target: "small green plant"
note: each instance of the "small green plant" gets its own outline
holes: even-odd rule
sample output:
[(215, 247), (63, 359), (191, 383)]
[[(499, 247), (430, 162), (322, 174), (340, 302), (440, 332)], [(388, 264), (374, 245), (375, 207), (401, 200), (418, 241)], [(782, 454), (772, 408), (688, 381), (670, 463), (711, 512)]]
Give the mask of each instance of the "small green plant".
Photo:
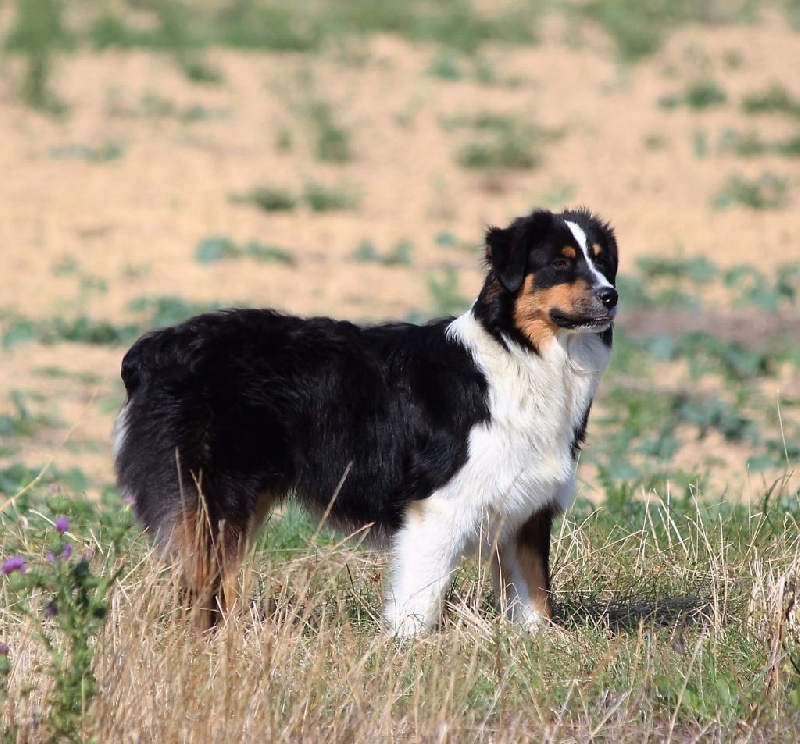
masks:
[(433, 275), (429, 278), (428, 287), (432, 297), (433, 303), (432, 313), (434, 317), (454, 315), (462, 312), (470, 305), (470, 300), (461, 295), (458, 290), (458, 271), (451, 265), (445, 265), (438, 276)]
[(56, 160), (77, 159), (93, 163), (104, 163), (114, 161), (123, 157), (125, 153), (125, 147), (118, 142), (108, 141), (100, 145), (71, 144), (50, 149), (50, 157)]
[(234, 203), (251, 204), (266, 212), (293, 211), (297, 204), (297, 199), (291, 192), (284, 188), (264, 185), (254, 187), (243, 193), (233, 195), (231, 199)]
[(458, 81), (463, 78), (464, 74), (457, 58), (451, 53), (442, 50), (433, 60), (428, 70), (429, 74), (440, 79), (450, 81)]
[(324, 162), (340, 164), (351, 161), (353, 157), (349, 132), (335, 120), (330, 104), (325, 101), (312, 101), (309, 110), (309, 117), (313, 127), (315, 143), (315, 151), (318, 158)]
[[(120, 574), (121, 569), (103, 574), (92, 569), (90, 552), (73, 557), (74, 545), (69, 535), (70, 521), (65, 517), (60, 517), (53, 523), (53, 529), (37, 536), (42, 552), (29, 556), (15, 555), (6, 558), (1, 569), (7, 584), (6, 591), (15, 599), (10, 605), (31, 623), (49, 658), (45, 672), (51, 677), (53, 684), (47, 699), (49, 706), (47, 725), (53, 737), (82, 738), (88, 727), (87, 712), (90, 703), (98, 689), (93, 670), (93, 640), (103, 628), (108, 607), (108, 592)], [(12, 649), (6, 644), (0, 651), (4, 659), (0, 664), (0, 687), (7, 691), (7, 681), (13, 659)], [(110, 538), (114, 555), (121, 535), (116, 534)]]
[(128, 345), (134, 341), (139, 332), (139, 327), (130, 324), (116, 325), (104, 320), (97, 320), (83, 314), (70, 319), (59, 317), (47, 320), (33, 320), (22, 317), (15, 318), (8, 323), (2, 333), (2, 345), (8, 349), (19, 343), (34, 341), (47, 345), (53, 345), (66, 342), (96, 345)]
[(761, 92), (755, 92), (745, 95), (741, 103), (741, 109), (745, 114), (754, 115), (776, 113), (789, 115), (796, 118), (800, 118), (800, 100), (794, 97), (779, 83), (773, 83)]
[(721, 105), (727, 102), (727, 96), (724, 90), (713, 80), (705, 79), (694, 83), (687, 87), (684, 93), (684, 101), (688, 107), (697, 110), (704, 110), (712, 107)]
[(21, 437), (28, 437), (34, 435), (41, 426), (52, 426), (56, 422), (52, 416), (32, 414), (25, 402), (24, 396), (19, 390), (13, 390), (8, 394), (13, 409), (12, 413), (0, 413), (0, 438), (15, 439)]
[(674, 9), (670, 10), (669, 3), (645, 3), (634, 0), (594, 0), (586, 8), (590, 17), (613, 39), (622, 58), (627, 61), (636, 61), (655, 52), (676, 22)]
[(721, 105), (727, 102), (727, 94), (717, 83), (709, 79), (704, 79), (688, 85), (683, 92), (675, 92), (660, 96), (657, 102), (660, 108), (669, 110), (677, 108), (683, 105), (698, 111)]
[(354, 260), (360, 263), (375, 263), (386, 266), (393, 266), (402, 265), (407, 266), (411, 264), (411, 256), (412, 244), (408, 241), (399, 241), (388, 253), (382, 253), (378, 251), (370, 240), (365, 240), (358, 245), (353, 256)]
[(293, 265), (297, 262), (289, 252), (275, 246), (263, 245), (257, 241), (251, 240), (241, 246), (226, 236), (210, 236), (200, 241), (195, 252), (195, 258), (199, 263), (206, 264), (216, 263), (220, 261), (240, 259), (249, 257), (259, 261)]
[(517, 133), (502, 135), (492, 140), (486, 141), (475, 141), (468, 143), (459, 150), (457, 157), (458, 163), (463, 167), (471, 169), (492, 169), (529, 170), (537, 167), (541, 161), (541, 157), (533, 151), (532, 140), (528, 137)]
[(6, 49), (22, 54), (27, 61), (21, 91), (21, 96), (24, 102), (32, 107), (56, 113), (61, 112), (64, 107), (52, 90), (51, 81), (56, 53), (70, 45), (71, 39), (64, 22), (65, 0), (17, 0), (13, 22), (5, 42)]
[(275, 138), (275, 147), (278, 152), (287, 153), (291, 151), (293, 143), (293, 138), (291, 132), (285, 127), (280, 129)]
[(659, 132), (652, 132), (645, 135), (643, 142), (645, 148), (652, 151), (660, 151), (665, 149), (669, 143), (667, 136)]
[(186, 79), (192, 82), (208, 85), (218, 85), (222, 83), (224, 79), (223, 74), (219, 67), (215, 66), (210, 63), (202, 56), (196, 53), (188, 54), (179, 55), (178, 61), (178, 65)]
[(537, 167), (542, 160), (537, 150), (539, 143), (557, 139), (563, 136), (563, 131), (545, 129), (517, 119), (491, 113), (481, 113), (470, 119), (455, 119), (447, 122), (446, 126), (469, 126), (480, 135), (472, 141), (465, 144), (457, 153), (457, 160), (462, 167), (474, 169), (492, 169), (529, 170)]
[(738, 204), (757, 210), (781, 208), (788, 203), (788, 180), (765, 171), (759, 178), (749, 179), (739, 175), (730, 176), (721, 189), (714, 197), (711, 205), (716, 208), (727, 208), (733, 205)]
[(309, 182), (304, 186), (303, 199), (313, 212), (319, 212), (340, 211), (354, 208), (358, 202), (357, 197), (350, 191), (342, 187), (332, 188), (317, 182)]

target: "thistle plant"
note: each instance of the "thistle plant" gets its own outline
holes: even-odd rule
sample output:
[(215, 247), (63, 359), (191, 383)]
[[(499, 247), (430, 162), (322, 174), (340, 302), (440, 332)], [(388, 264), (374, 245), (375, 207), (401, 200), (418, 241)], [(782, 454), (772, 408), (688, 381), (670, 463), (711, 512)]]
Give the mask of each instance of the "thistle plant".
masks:
[[(103, 626), (107, 611), (109, 590), (120, 571), (103, 574), (92, 570), (90, 550), (74, 555), (74, 546), (69, 532), (70, 521), (62, 516), (44, 533), (42, 549), (39, 557), (10, 556), (3, 562), (2, 571), (19, 612), (32, 620), (36, 637), (46, 650), (50, 661), (44, 670), (54, 681), (48, 697), (49, 708), (48, 723), (53, 736), (73, 739), (87, 724), (87, 709), (98, 687), (93, 672), (93, 642)], [(8, 680), (13, 664), (13, 649), (4, 643), (0, 647), (0, 695), (8, 695)]]

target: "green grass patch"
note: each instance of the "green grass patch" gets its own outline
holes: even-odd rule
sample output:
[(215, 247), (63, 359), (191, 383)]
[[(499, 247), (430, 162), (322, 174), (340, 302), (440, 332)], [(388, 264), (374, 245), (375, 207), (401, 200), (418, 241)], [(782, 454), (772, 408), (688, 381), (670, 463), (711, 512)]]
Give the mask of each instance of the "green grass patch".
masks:
[(264, 245), (256, 241), (252, 240), (240, 245), (225, 236), (210, 236), (200, 241), (195, 251), (195, 260), (202, 264), (211, 264), (225, 260), (249, 258), (262, 262), (275, 263), (291, 266), (296, 265), (296, 260), (292, 254), (287, 251), (276, 246)]
[(469, 118), (459, 117), (443, 122), (443, 126), (450, 128), (470, 128), (473, 133), (473, 139), (462, 146), (457, 153), (457, 162), (463, 167), (473, 169), (493, 169), (528, 170), (538, 167), (541, 162), (540, 147), (545, 143), (561, 138), (565, 133), (561, 130), (549, 130), (532, 124), (528, 121), (494, 113), (483, 112)]
[(714, 208), (722, 209), (737, 205), (744, 206), (755, 210), (780, 209), (789, 203), (789, 180), (769, 172), (765, 172), (756, 178), (750, 179), (737, 174), (731, 175), (710, 202)]
[(315, 145), (315, 152), (320, 161), (328, 163), (341, 164), (349, 162), (354, 158), (352, 150), (350, 133), (335, 119), (331, 105), (327, 102), (316, 100), (309, 107), (309, 119), (312, 125)]
[(68, 31), (65, 20), (65, 4), (60, 0), (16, 0), (11, 24), (6, 36), (4, 46), (8, 51), (22, 56), (26, 62), (20, 89), (22, 101), (31, 107), (53, 113), (63, 113), (65, 106), (53, 89), (53, 74), (57, 55), (72, 46), (74, 42), (73, 35)]
[(412, 244), (408, 241), (403, 240), (396, 243), (388, 252), (380, 252), (371, 240), (363, 240), (356, 248), (353, 254), (353, 259), (359, 263), (376, 263), (385, 266), (410, 266), (412, 263)]
[(49, 152), (51, 158), (55, 160), (81, 160), (92, 163), (106, 163), (121, 159), (125, 154), (125, 146), (117, 142), (108, 141), (100, 145), (90, 145), (78, 143), (51, 148)]
[(293, 211), (297, 205), (297, 199), (288, 189), (264, 185), (258, 185), (245, 192), (232, 195), (231, 200), (235, 203), (253, 205), (266, 212)]
[(358, 198), (351, 190), (341, 186), (335, 187), (312, 181), (305, 184), (303, 192), (303, 200), (313, 212), (327, 212), (354, 209), (358, 203)]
[[(101, 740), (123, 739), (139, 729), (146, 713), (161, 736), (170, 739), (194, 731), (215, 732), (224, 710), (225, 729), (281, 731), (299, 739), (311, 738), (325, 723), (366, 741), (372, 732), (400, 727), (419, 739), (433, 739), (444, 723), (458, 740), (482, 739), (512, 730), (515, 739), (541, 740), (556, 728), (584, 741), (600, 730), (611, 741), (697, 737), (713, 728), (723, 740), (738, 738), (744, 729), (760, 740), (781, 740), (796, 726), (798, 679), (793, 665), (800, 664), (793, 592), (800, 540), (798, 496), (767, 485), (760, 503), (748, 507), (713, 495), (642, 499), (636, 490), (612, 488), (603, 507), (581, 500), (556, 524), (552, 557), (555, 625), (534, 634), (499, 618), (485, 573), (471, 559), (458, 566), (442, 626), (420, 639), (400, 643), (381, 635), (380, 618), (386, 559), (344, 544), (291, 506), (269, 521), (250, 562), (244, 601), (226, 632), (199, 638), (175, 609), (176, 593), (156, 556), (145, 556), (148, 545), (110, 490), (99, 504), (67, 493), (48, 494), (40, 483), (2, 514), (1, 557), (22, 556), (41, 583), (38, 592), (27, 591), (18, 572), (2, 578), (8, 654), (2, 689), (16, 704), (5, 710), (8, 731), (24, 731), (36, 720), (48, 731), (66, 721), (70, 735), (90, 727)], [(89, 596), (105, 606), (99, 625), (83, 625), (81, 614), (70, 614), (92, 642), (92, 705), (71, 708), (51, 692), (59, 674), (67, 677), (74, 668), (56, 666), (35, 632), (39, 621), (26, 614), (26, 607), (42, 608), (73, 583), (59, 572), (77, 565), (85, 559), (84, 578), (113, 579), (115, 590)], [(54, 622), (47, 629), (58, 646), (69, 643), (69, 630)], [(52, 564), (42, 557), (47, 549), (60, 557)], [(375, 694), (361, 698), (351, 690), (372, 690)], [(71, 555), (63, 556), (64, 542), (72, 544)], [(57, 530), (69, 518), (67, 533)], [(41, 691), (35, 699), (23, 689)], [(157, 705), (167, 695), (172, 705)]]
[(741, 109), (743, 113), (751, 115), (774, 114), (784, 114), (800, 119), (800, 99), (794, 97), (782, 84), (773, 82), (764, 90), (747, 94), (742, 98)]

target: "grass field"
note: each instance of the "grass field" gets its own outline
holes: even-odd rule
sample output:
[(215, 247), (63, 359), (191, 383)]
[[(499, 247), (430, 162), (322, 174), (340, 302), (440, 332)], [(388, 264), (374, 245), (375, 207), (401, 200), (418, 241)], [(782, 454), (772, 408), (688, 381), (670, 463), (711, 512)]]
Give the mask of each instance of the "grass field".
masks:
[[(601, 0), (363, 2), (236, 0), (208, 2), (11, 0), (0, 4), (0, 157), (6, 176), (0, 180), (0, 396), (0, 715), (6, 740), (203, 741), (211, 739), (349, 741), (796, 741), (800, 730), (800, 476), (800, 213), (798, 209), (800, 5), (792, 0), (718, 2)], [(556, 207), (586, 203), (616, 225), (621, 250), (621, 307), (612, 362), (591, 419), (575, 506), (555, 525), (553, 627), (531, 635), (497, 617), (484, 564), (466, 560), (458, 570), (440, 630), (401, 643), (382, 634), (380, 619), (386, 556), (359, 547), (288, 508), (271, 519), (242, 576), (241, 601), (225, 628), (199, 636), (176, 610), (176, 589), (114, 488), (109, 431), (124, 394), (118, 376), (120, 356), (140, 333), (201, 311), (233, 304), (342, 316), (365, 322), (389, 318), (417, 320), (464, 311), (481, 285), (482, 231), (537, 206)]]

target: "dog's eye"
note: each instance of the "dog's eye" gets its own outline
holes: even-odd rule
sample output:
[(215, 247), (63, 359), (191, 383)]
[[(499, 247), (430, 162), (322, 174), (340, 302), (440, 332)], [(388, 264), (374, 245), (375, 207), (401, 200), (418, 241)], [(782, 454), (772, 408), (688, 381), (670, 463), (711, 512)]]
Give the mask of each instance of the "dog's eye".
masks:
[(570, 264), (568, 260), (563, 258), (557, 258), (552, 263), (553, 268), (559, 271), (567, 270), (569, 268)]

